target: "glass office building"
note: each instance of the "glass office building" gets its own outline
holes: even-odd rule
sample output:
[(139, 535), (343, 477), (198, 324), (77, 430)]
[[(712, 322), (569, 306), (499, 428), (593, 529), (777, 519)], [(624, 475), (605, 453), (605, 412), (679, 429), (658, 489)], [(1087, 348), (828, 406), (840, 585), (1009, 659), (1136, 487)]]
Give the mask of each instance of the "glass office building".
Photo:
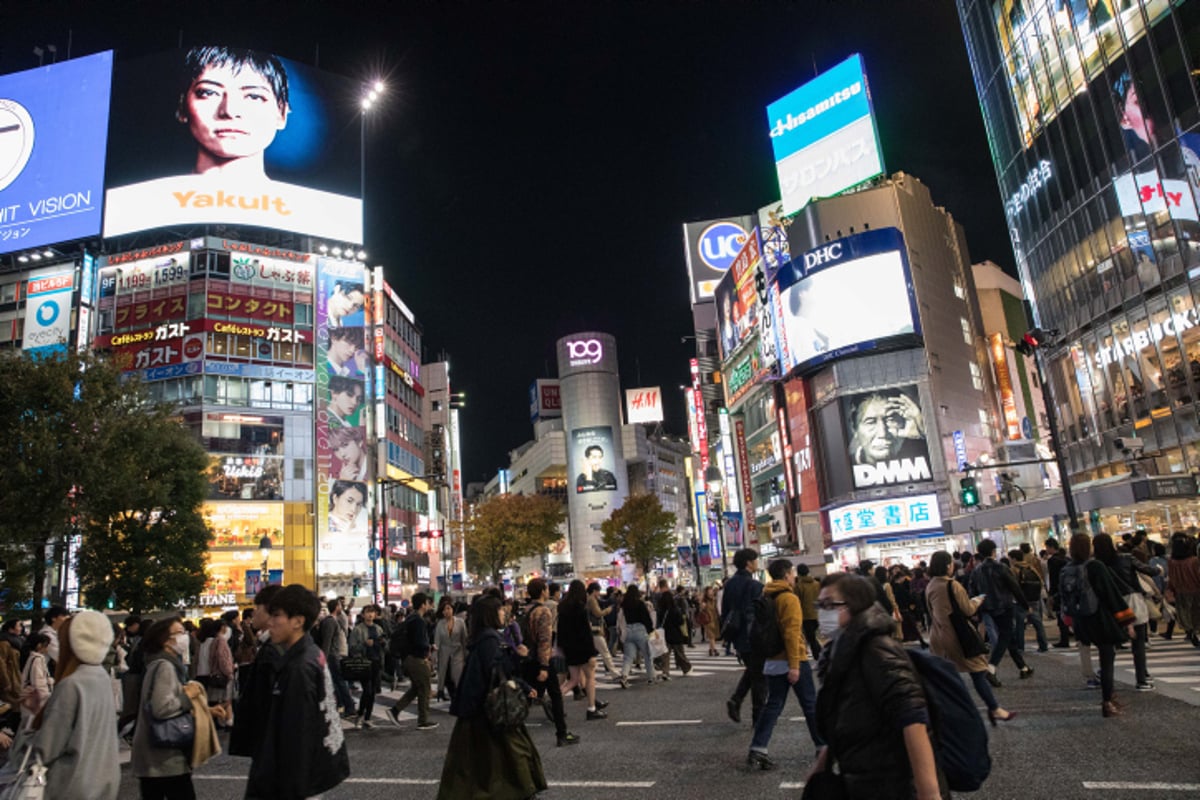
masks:
[(1135, 436), (1145, 441), (1144, 473), (1167, 475), (1200, 472), (1200, 107), (1195, 80), (1200, 59), (1200, 0), (957, 0), (1020, 277), (1039, 327), (1062, 332), (1046, 360), (1068, 467), (1077, 482), (1097, 481), (1129, 471), (1126, 455), (1115, 447), (1115, 438)]

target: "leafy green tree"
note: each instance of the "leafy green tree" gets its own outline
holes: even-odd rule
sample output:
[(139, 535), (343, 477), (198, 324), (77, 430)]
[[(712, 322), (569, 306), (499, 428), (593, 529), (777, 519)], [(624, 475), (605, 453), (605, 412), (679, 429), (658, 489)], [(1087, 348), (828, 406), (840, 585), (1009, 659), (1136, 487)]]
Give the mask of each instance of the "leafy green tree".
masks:
[(601, 523), (604, 546), (611, 552), (624, 552), (627, 559), (638, 566), (649, 587), (649, 578), (654, 561), (670, 558), (675, 552), (675, 537), (676, 515), (664, 510), (657, 496), (650, 493), (630, 496), (621, 507), (614, 510), (608, 519)]
[[(142, 387), (101, 356), (70, 351), (37, 360), (16, 352), (0, 353), (0, 460), (6, 467), (0, 486), (0, 555), (10, 567), (6, 583), (12, 600), (32, 599), (35, 616), (40, 613), (47, 566), (62, 556), (62, 543), (75, 532), (86, 536), (78, 571), (87, 596), (101, 606), (113, 593), (112, 587), (99, 599), (95, 571), (101, 567), (122, 572), (131, 581), (153, 586), (158, 582), (155, 559), (168, 547), (172, 558), (195, 551), (176, 542), (148, 541), (130, 552), (127, 563), (97, 561), (118, 556), (100, 547), (101, 538), (129, 526), (123, 517), (141, 512), (146, 520), (168, 520), (168, 527), (179, 526), (186, 517), (197, 514), (204, 492), (204, 451), (171, 416), (171, 408), (150, 404)], [(201, 518), (198, 530), (190, 520), (186, 525), (200, 542), (199, 558), (188, 561), (189, 569), (202, 579), (208, 534)], [(192, 577), (172, 600), (196, 594)], [(117, 593), (117, 602), (123, 605), (139, 596)], [(12, 565), (27, 561), (29, 570), (15, 571)]]
[(561, 535), (559, 529), (566, 516), (565, 506), (553, 497), (541, 495), (517, 495), (507, 494), (490, 497), (477, 506), (469, 520), (463, 526), (464, 541), (470, 569), (478, 575), (489, 578), (498, 585), (502, 571), (517, 566), (521, 559), (544, 553)]

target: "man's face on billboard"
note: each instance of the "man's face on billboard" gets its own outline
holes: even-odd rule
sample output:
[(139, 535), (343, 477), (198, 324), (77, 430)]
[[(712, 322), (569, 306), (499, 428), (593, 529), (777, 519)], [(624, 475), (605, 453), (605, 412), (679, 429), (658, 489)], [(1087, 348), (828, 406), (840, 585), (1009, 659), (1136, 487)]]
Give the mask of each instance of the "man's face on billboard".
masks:
[(362, 397), (361, 391), (349, 390), (341, 392), (331, 392), (330, 406), (340, 417), (347, 417), (352, 415), (360, 408)]
[(248, 67), (237, 69), (229, 65), (209, 65), (188, 89), (185, 105), (189, 130), (200, 146), (217, 160), (226, 161), (261, 154), (272, 143), (278, 131), (286, 126), (286, 117), (268, 80)]
[(586, 454), (586, 458), (590, 469), (594, 472), (602, 467), (603, 457), (603, 451), (598, 448), (591, 448)]
[(861, 449), (871, 462), (883, 461), (893, 458), (899, 451), (903, 443), (901, 436), (905, 419), (892, 410), (888, 401), (879, 397), (873, 397), (863, 403), (859, 410), (859, 421), (855, 432)]
[(357, 488), (350, 488), (334, 499), (332, 513), (340, 518), (348, 520), (355, 519), (363, 507), (365, 499)]
[(331, 361), (338, 364), (343, 364), (352, 359), (355, 354), (357, 347), (356, 343), (352, 339), (338, 338), (331, 338), (328, 349), (328, 354)]

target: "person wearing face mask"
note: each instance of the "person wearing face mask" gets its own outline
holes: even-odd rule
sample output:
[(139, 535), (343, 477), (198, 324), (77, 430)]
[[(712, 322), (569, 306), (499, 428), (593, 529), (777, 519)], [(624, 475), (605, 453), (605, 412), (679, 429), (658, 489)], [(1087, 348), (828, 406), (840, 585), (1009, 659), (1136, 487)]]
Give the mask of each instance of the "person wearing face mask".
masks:
[[(204, 688), (197, 683), (187, 681), (187, 668), (183, 661), (183, 654), (190, 652), (191, 638), (179, 617), (169, 617), (155, 622), (145, 634), (142, 644), (145, 655), (145, 674), (139, 708), (139, 715), (134, 736), (131, 761), (133, 773), (139, 780), (142, 800), (192, 800), (196, 797), (191, 777), (192, 761), (192, 748), (164, 748), (154, 746), (150, 736), (151, 718), (161, 720), (173, 718), (193, 711), (192, 697), (201, 695)], [(224, 719), (225, 710), (217, 706), (209, 711), (214, 719)], [(198, 736), (201, 725), (197, 723)]]
[(254, 662), (243, 667), (239, 675), (239, 695), (233, 728), (230, 735), (228, 751), (231, 755), (244, 756), (253, 756), (265, 734), (266, 719), (270, 708), (272, 679), (274, 664), (283, 651), (269, 639), (270, 613), (268, 609), (276, 594), (283, 589), (279, 584), (271, 584), (261, 589), (255, 596), (253, 613), (250, 622), (252, 633), (259, 643)]
[(805, 783), (811, 783), (836, 765), (848, 800), (939, 800), (950, 796), (936, 765), (928, 729), (929, 714), (922, 684), (902, 645), (892, 637), (893, 618), (876, 603), (876, 590), (866, 578), (842, 572), (823, 578), (818, 599), (819, 630), (830, 640), (818, 661), (818, 674), (822, 682), (816, 705), (816, 727), (827, 745), (821, 748)]
[(214, 622), (210, 648), (205, 661), (209, 676), (207, 687), (208, 702), (212, 705), (222, 707), (225, 712), (224, 726), (231, 724), (235, 666), (230, 645), (232, 631), (226, 619), (219, 619)]

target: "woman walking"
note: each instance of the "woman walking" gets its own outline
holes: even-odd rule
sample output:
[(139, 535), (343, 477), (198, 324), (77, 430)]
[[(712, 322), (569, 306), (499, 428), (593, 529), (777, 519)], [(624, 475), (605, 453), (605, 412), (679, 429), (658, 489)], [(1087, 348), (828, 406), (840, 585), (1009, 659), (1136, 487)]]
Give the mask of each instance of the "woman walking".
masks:
[(1100, 679), (1102, 694), (1102, 717), (1118, 716), (1122, 713), (1115, 702), (1114, 683), (1116, 645), (1128, 641), (1134, 634), (1133, 628), (1134, 614), (1126, 604), (1109, 569), (1099, 561), (1092, 558), (1092, 538), (1086, 534), (1076, 534), (1071, 537), (1068, 550), (1073, 562), (1063, 568), (1060, 578), (1060, 592), (1065, 606), (1073, 603), (1067, 588), (1072, 579), (1078, 584), (1076, 573), (1084, 570), (1088, 583), (1098, 602), (1098, 607), (1095, 613), (1073, 617), (1071, 623), (1077, 637), (1081, 644), (1095, 646), (1100, 658)]
[(640, 590), (636, 584), (630, 584), (621, 603), (620, 615), (623, 619), (624, 636), (622, 640), (623, 660), (620, 681), (621, 688), (629, 688), (629, 673), (636, 657), (640, 655), (645, 667), (649, 685), (653, 685), (655, 679), (653, 659), (651, 658), (648, 637), (654, 626), (647, 604), (642, 599)]
[(438, 672), (438, 700), (451, 700), (460, 681), (466, 658), (467, 633), (465, 621), (456, 618), (453, 601), (449, 596), (443, 596), (437, 615), (438, 619), (434, 637), (434, 645), (437, 654)]
[(708, 656), (719, 656), (720, 652), (716, 646), (720, 636), (720, 623), (715, 591), (711, 585), (704, 589), (701, 602), (701, 614), (703, 618), (702, 624), (704, 628), (708, 645)]
[(501, 600), (484, 594), (471, 606), (468, 654), (461, 681), (450, 707), (450, 713), (457, 718), (445, 759), (437, 800), (524, 800), (547, 788), (539, 753), (523, 724), (497, 731), (492, 727), (484, 710), (485, 699), (497, 681), (512, 681), (527, 697), (536, 698), (536, 691), (521, 679), (516, 654), (503, 644), (499, 631), (504, 625)]
[(557, 642), (563, 653), (568, 668), (569, 678), (560, 688), (564, 697), (571, 690), (582, 690), (587, 698), (587, 720), (598, 720), (608, 717), (603, 710), (608, 704), (596, 701), (596, 659), (598, 652), (595, 646), (590, 620), (587, 611), (587, 592), (582, 580), (573, 580), (558, 608)]
[(673, 653), (676, 665), (685, 676), (691, 671), (692, 666), (686, 655), (684, 645), (688, 642), (684, 630), (686, 622), (670, 592), (661, 592), (657, 609), (656, 608), (659, 625), (663, 632), (669, 650), (661, 656), (656, 666), (662, 671), (662, 680), (670, 681), (670, 662)]
[(1016, 712), (1010, 712), (1000, 707), (989, 682), (986, 653), (967, 657), (951, 620), (951, 614), (956, 608), (969, 618), (975, 616), (982, 598), (969, 598), (965, 589), (950, 577), (952, 558), (947, 551), (933, 553), (929, 563), (929, 581), (925, 589), (930, 618), (930, 649), (932, 653), (953, 663), (959, 672), (968, 672), (976, 692), (986, 705), (989, 720), (993, 726), (999, 721), (1007, 721), (1016, 717)]
[[(1200, 561), (1197, 557), (1197, 547), (1196, 540), (1182, 533), (1177, 533), (1171, 537), (1171, 551), (1168, 563), (1167, 600), (1174, 603), (1175, 620), (1184, 632), (1187, 639), (1193, 646), (1200, 647)], [(1169, 625), (1166, 638), (1170, 638), (1174, 625)]]
[(31, 633), (25, 642), (26, 660), (21, 673), (21, 728), (29, 731), (33, 720), (41, 711), (51, 696), (53, 685), (53, 681), (48, 668), (48, 651), (51, 639), (44, 633)]
[(207, 689), (207, 701), (210, 706), (220, 706), (224, 711), (224, 719), (217, 727), (231, 727), (233, 718), (232, 707), (235, 667), (230, 642), (233, 632), (227, 620), (222, 618), (215, 621), (209, 647), (207, 662), (209, 679), (205, 685)]

